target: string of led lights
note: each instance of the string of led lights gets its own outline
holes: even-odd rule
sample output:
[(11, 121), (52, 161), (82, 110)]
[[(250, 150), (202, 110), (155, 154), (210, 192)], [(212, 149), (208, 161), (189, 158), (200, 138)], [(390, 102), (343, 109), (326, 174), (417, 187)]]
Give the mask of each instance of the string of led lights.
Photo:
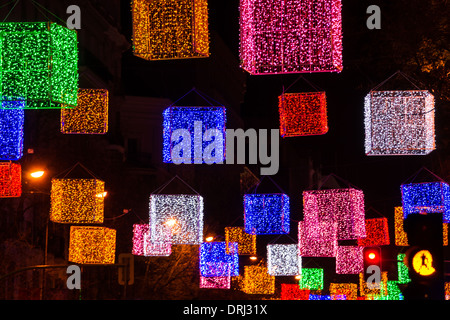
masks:
[(132, 23), (133, 33), (132, 38), (134, 55), (147, 60), (155, 60), (178, 59), (209, 57), (209, 42), (208, 9), (207, 0), (134, 0), (131, 2), (132, 10)]
[(285, 194), (244, 194), (244, 220), (245, 232), (249, 234), (288, 234), (290, 230), (290, 210), (289, 197)]
[(310, 0), (305, 1), (297, 0), (240, 0), (240, 53), (241, 67), (251, 74), (274, 74), (312, 72), (342, 72), (342, 41), (341, 0), (329, 0), (318, 2)]
[(115, 260), (116, 234), (116, 230), (104, 227), (80, 226), (71, 226), (70, 230), (69, 253), (68, 260), (75, 263), (84, 264), (113, 264)]
[(108, 103), (109, 105), (108, 91), (104, 89), (78, 89), (78, 103), (76, 107), (72, 108), (61, 108), (61, 132), (65, 134), (105, 134), (108, 130)]
[(57, 223), (103, 223), (104, 219), (104, 198), (103, 196), (105, 183), (98, 179), (54, 179), (50, 182), (52, 183), (50, 197), (50, 220)]
[(19, 160), (23, 155), (24, 120), (24, 108), (25, 102), (21, 99), (16, 101), (1, 101), (0, 116), (0, 160)]
[(206, 163), (221, 163), (225, 160), (226, 122), (226, 107), (189, 107), (171, 106), (164, 110), (163, 115), (163, 163), (193, 163), (197, 164)]
[(203, 199), (200, 195), (180, 194), (151, 194), (149, 202), (149, 211), (150, 231), (152, 235), (157, 236), (157, 227), (165, 225), (171, 229), (172, 239), (172, 244), (201, 244), (203, 239)]
[(307, 93), (284, 93), (278, 97), (278, 105), (280, 120), (280, 135), (283, 137), (290, 137), (316, 135), (321, 135), (328, 132), (327, 110), (326, 103), (326, 92), (309, 92)]
[(228, 244), (229, 250), (227, 254), (227, 244), (224, 242), (205, 242), (200, 244), (199, 263), (201, 276), (206, 277), (214, 277), (239, 276), (238, 244), (234, 242)]
[(425, 155), (435, 150), (435, 125), (434, 96), (425, 90), (406, 90), (404, 91), (372, 91), (365, 97), (364, 104), (365, 140), (365, 153), (370, 156), (379, 155)]
[[(65, 106), (77, 106), (78, 76), (78, 60), (77, 35), (75, 31), (51, 22), (0, 22), (0, 32), (2, 36), (2, 48), (1, 52), (2, 68), (0, 72), (0, 96), (3, 101), (16, 101), (23, 98), (25, 102), (24, 109), (59, 109)], [(17, 108), (14, 104), (1, 105), (5, 108)]]
[(22, 194), (22, 174), (21, 165), (17, 163), (7, 162), (0, 162), (0, 198), (20, 197)]
[(294, 276), (301, 275), (302, 271), (302, 260), (299, 254), (298, 244), (268, 244), (267, 247), (267, 265), (269, 274), (275, 276)]

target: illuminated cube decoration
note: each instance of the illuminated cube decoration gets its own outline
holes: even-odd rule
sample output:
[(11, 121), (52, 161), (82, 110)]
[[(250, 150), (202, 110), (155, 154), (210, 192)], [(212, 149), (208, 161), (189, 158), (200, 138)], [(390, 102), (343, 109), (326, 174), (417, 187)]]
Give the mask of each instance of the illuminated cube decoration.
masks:
[[(358, 287), (356, 283), (330, 283), (329, 291), (330, 291), (331, 298), (332, 300), (357, 300), (357, 289)], [(344, 296), (346, 297), (343, 299), (341, 298)]]
[(401, 207), (395, 207), (394, 218), (394, 223), (395, 241), (395, 245), (398, 246), (409, 246), (407, 234), (404, 229), (404, 225), (403, 208)]
[[(394, 220), (395, 218), (395, 245), (398, 246), (409, 246), (407, 233), (404, 230), (404, 221), (403, 208), (401, 207), (395, 207)], [(448, 223), (443, 223), (443, 245), (446, 246), (448, 245)]]
[[(0, 111), (0, 160), (19, 160), (23, 155), (24, 120), (24, 101), (2, 101)], [(14, 106), (14, 109), (7, 109), (6, 106)]]
[(369, 289), (367, 285), (367, 283), (364, 279), (363, 273), (359, 273), (359, 281), (360, 295), (365, 297), (367, 300), (371, 300), (378, 299), (383, 296), (385, 296), (388, 294), (387, 290), (387, 286), (388, 278), (386, 270), (385, 272), (381, 272), (381, 280), (379, 288), (373, 288)]
[(401, 185), (402, 201), (403, 213), (405, 219), (409, 214), (438, 213), (442, 213), (443, 217), (443, 222), (448, 223), (450, 222), (450, 188), (448, 184), (444, 182), (429, 182), (425, 183), (413, 183)]
[(254, 266), (244, 266), (244, 276), (243, 280), (242, 291), (248, 294), (275, 294), (275, 276), (268, 274), (268, 269), (263, 266), (256, 265)]
[(363, 247), (357, 246), (338, 246), (336, 254), (336, 274), (357, 274), (363, 272), (364, 267), (363, 262)]
[(228, 243), (229, 250), (228, 254), (226, 250), (227, 244), (224, 242), (205, 242), (200, 245), (200, 274), (204, 277), (214, 277), (237, 276), (239, 275), (238, 247), (238, 243)]
[(230, 289), (231, 285), (231, 277), (229, 276), (217, 277), (204, 277), (200, 275), (200, 279), (199, 288), (214, 289)]
[[(78, 60), (77, 35), (75, 31), (51, 22), (1, 22), (0, 27), (0, 52), (2, 64), (0, 70), (0, 96), (3, 101), (16, 101), (18, 97), (25, 100), (25, 109), (50, 109), (55, 108), (59, 109), (67, 105), (72, 106), (77, 106), (78, 74)], [(14, 109), (14, 104), (6, 107)]]
[(87, 224), (94, 223), (103, 223), (104, 217), (104, 197), (100, 196), (104, 191), (104, 182), (98, 179), (52, 179), (51, 194), (50, 220), (57, 223), (83, 223)]
[(445, 282), (444, 284), (445, 296), (445, 300), (450, 300), (450, 282)]
[(19, 197), (21, 196), (22, 192), (21, 169), (21, 165), (16, 163), (6, 162), (0, 162), (0, 198)]
[(209, 57), (209, 51), (208, 8), (207, 0), (132, 0), (133, 53), (138, 57), (148, 60), (182, 59), (186, 58)]
[(70, 229), (69, 254), (68, 260), (75, 263), (84, 264), (113, 264), (115, 260), (116, 234), (116, 230), (103, 227), (81, 226), (71, 226)]
[(72, 108), (61, 108), (61, 132), (65, 134), (105, 134), (108, 130), (108, 106), (109, 102), (108, 95), (108, 91), (104, 89), (78, 89), (78, 103), (76, 107)]
[(275, 276), (292, 276), (301, 275), (301, 257), (299, 254), (298, 244), (268, 244), (267, 247), (267, 256), (268, 274)]
[(232, 242), (236, 242), (238, 245), (238, 255), (252, 255), (256, 254), (256, 235), (249, 234), (245, 233), (243, 227), (225, 227), (225, 241), (227, 244), (227, 254), (229, 250), (228, 243)]
[(176, 194), (172, 195), (166, 194), (152, 194), (149, 201), (150, 229), (153, 235), (156, 235), (161, 226), (166, 226), (170, 228), (172, 236), (172, 245), (177, 244), (191, 244), (196, 245), (201, 243), (203, 238), (203, 197), (198, 195), (182, 194)]
[(302, 1), (296, 0), (240, 0), (240, 52), (241, 68), (254, 75), (263, 74), (303, 73), (320, 72), (339, 72), (343, 70), (342, 59), (342, 43), (341, 0), (306, 0)]
[(226, 107), (183, 107), (173, 106), (164, 110), (163, 115), (163, 162), (179, 164), (182, 163), (191, 163), (198, 164), (205, 163), (209, 164), (216, 163), (222, 163), (225, 159), (226, 123)]
[(144, 256), (144, 234), (149, 232), (150, 225), (146, 224), (134, 224), (133, 227), (132, 251), (132, 254), (135, 255)]
[(172, 230), (169, 226), (163, 225), (161, 226), (156, 226), (155, 230), (149, 229), (148, 232), (144, 233), (144, 256), (169, 256), (172, 251)]
[(310, 93), (285, 93), (278, 97), (279, 103), (280, 129), (280, 135), (283, 137), (290, 137), (316, 135), (321, 135), (328, 132), (327, 112), (326, 101), (326, 96), (325, 92), (312, 92)]
[(405, 284), (411, 282), (411, 279), (409, 275), (409, 270), (404, 261), (405, 259), (406, 254), (402, 253), (398, 253), (400, 254), (397, 254), (397, 261), (398, 279), (398, 283)]
[(389, 245), (390, 243), (388, 224), (387, 218), (374, 218), (372, 219), (366, 219), (365, 221), (366, 237), (364, 238), (358, 239), (358, 246), (374, 246)]
[(365, 98), (364, 108), (365, 118), (365, 152), (367, 156), (386, 155), (424, 155), (428, 154), (435, 149), (435, 127), (434, 96), (425, 90), (409, 91), (371, 91)]
[(281, 292), (280, 296), (281, 300), (309, 300), (309, 298), (310, 290), (306, 289), (301, 289), (295, 284), (288, 284), (282, 283), (281, 286)]
[(290, 230), (290, 212), (289, 197), (285, 194), (244, 194), (244, 218), (245, 232), (249, 234), (288, 234)]
[(322, 290), (324, 287), (324, 269), (320, 268), (302, 268), (302, 272), (301, 277), (299, 281), (299, 288), (301, 289), (318, 290)]
[(337, 239), (336, 222), (332, 223), (326, 222), (320, 222), (316, 224), (308, 223), (304, 221), (300, 221), (298, 225), (299, 254), (304, 257), (335, 257), (338, 244)]
[(309, 296), (309, 300), (332, 300), (330, 295), (311, 294)]
[(171, 233), (169, 229), (170, 228), (166, 228), (168, 232), (165, 233), (165, 238), (163, 237), (164, 233), (160, 231), (157, 238), (153, 237), (150, 232), (150, 226), (147, 224), (133, 224), (133, 241), (132, 254), (142, 256), (169, 256), (171, 253)]
[[(365, 226), (365, 220), (364, 197), (363, 191), (352, 188), (343, 188), (339, 189), (310, 190), (303, 192), (303, 208), (304, 220), (306, 223), (317, 224), (321, 222), (330, 223), (337, 222), (337, 240), (348, 240), (362, 238), (366, 237)], [(322, 227), (316, 229), (321, 231)]]

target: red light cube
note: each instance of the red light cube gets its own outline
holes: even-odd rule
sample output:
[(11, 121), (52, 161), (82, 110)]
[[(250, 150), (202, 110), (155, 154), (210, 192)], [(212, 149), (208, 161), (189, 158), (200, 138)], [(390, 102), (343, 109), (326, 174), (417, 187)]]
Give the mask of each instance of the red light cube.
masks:
[(0, 198), (15, 197), (20, 197), (22, 193), (21, 174), (21, 165), (19, 164), (8, 162), (0, 162)]
[(311, 135), (321, 135), (328, 132), (326, 100), (326, 96), (325, 92), (312, 92), (308, 93), (285, 93), (278, 97), (279, 101), (280, 129), (280, 133), (282, 137), (308, 136)]

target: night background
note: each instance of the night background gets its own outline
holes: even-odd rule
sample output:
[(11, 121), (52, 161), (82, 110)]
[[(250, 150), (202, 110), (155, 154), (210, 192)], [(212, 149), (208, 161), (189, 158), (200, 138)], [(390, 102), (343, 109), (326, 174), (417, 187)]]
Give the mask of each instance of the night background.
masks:
[[(224, 241), (224, 227), (243, 226), (243, 194), (260, 181), (258, 192), (276, 193), (282, 189), (290, 198), (290, 235), (257, 237), (257, 262), (250, 261), (248, 256), (239, 256), (240, 267), (266, 261), (266, 244), (271, 243), (294, 243), (297, 239), (297, 223), (303, 219), (302, 191), (315, 189), (331, 174), (341, 178), (326, 180), (330, 187), (349, 183), (364, 191), (366, 218), (388, 217), (391, 244), (383, 247), (383, 258), (392, 259), (408, 248), (395, 246), (394, 229), (394, 207), (401, 206), (400, 185), (424, 166), (445, 181), (450, 181), (449, 85), (450, 61), (449, 41), (450, 11), (447, 0), (373, 0), (342, 0), (343, 60), (344, 70), (340, 73), (301, 74), (306, 80), (326, 91), (329, 131), (324, 135), (280, 139), (280, 166), (278, 174), (261, 178), (258, 165), (178, 165), (162, 163), (162, 111), (193, 88), (227, 107), (227, 128), (279, 129), (278, 96), (291, 85), (290, 92), (310, 91), (311, 87), (296, 74), (252, 76), (239, 67), (239, 0), (209, 0), (210, 58), (163, 61), (147, 61), (132, 55), (132, 22), (130, 1), (108, 0), (33, 1), (22, 0), (14, 7), (15, 1), (1, 0), (0, 18), (9, 21), (54, 21), (62, 24), (67, 20), (66, 7), (77, 4), (81, 10), (81, 29), (77, 31), (79, 44), (79, 88), (103, 88), (109, 91), (109, 129), (105, 135), (65, 135), (60, 132), (60, 112), (56, 110), (26, 110), (25, 115), (24, 156), (18, 161), (23, 167), (23, 192), (21, 198), (0, 198), (0, 299), (8, 299), (254, 299), (273, 299), (279, 297), (280, 283), (298, 283), (293, 277), (277, 277), (275, 295), (248, 295), (237, 289), (228, 290), (198, 289), (198, 246), (174, 246), (171, 257), (135, 257), (135, 282), (124, 291), (117, 281), (117, 268), (102, 266), (82, 268), (82, 290), (67, 290), (65, 269), (46, 270), (44, 280), (42, 270), (30, 270), (2, 278), (18, 269), (41, 264), (67, 264), (69, 226), (48, 221), (51, 180), (79, 162), (105, 182), (105, 226), (117, 230), (116, 255), (131, 252), (133, 224), (148, 223), (148, 200), (151, 193), (177, 175), (204, 197), (204, 236), (213, 235), (217, 241)], [(399, 70), (408, 75), (421, 89), (430, 91), (435, 97), (436, 150), (425, 156), (366, 156), (364, 150), (364, 98), (367, 93)], [(303, 267), (319, 266), (325, 269), (325, 289), (332, 282), (358, 282), (358, 275), (339, 275), (334, 272), (334, 258), (303, 258)], [(368, 5), (378, 5), (381, 10), (381, 30), (369, 30), (366, 25)], [(399, 76), (385, 83), (380, 90), (414, 89), (411, 83)], [(192, 193), (176, 179), (164, 189), (164, 193)], [(192, 92), (176, 105), (205, 105), (205, 101)], [(388, 262), (382, 265), (389, 278), (395, 280), (397, 264)], [(37, 168), (45, 168), (46, 175), (35, 182), (26, 175)], [(45, 249), (47, 222), (48, 226), (48, 249), (45, 261)]]

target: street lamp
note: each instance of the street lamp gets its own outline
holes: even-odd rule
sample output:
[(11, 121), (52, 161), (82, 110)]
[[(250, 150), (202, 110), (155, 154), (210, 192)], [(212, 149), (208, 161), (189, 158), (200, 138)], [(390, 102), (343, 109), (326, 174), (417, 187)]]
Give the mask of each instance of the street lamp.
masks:
[(30, 176), (33, 178), (37, 179), (42, 177), (45, 173), (45, 171), (39, 170), (40, 171), (35, 171), (30, 173)]

